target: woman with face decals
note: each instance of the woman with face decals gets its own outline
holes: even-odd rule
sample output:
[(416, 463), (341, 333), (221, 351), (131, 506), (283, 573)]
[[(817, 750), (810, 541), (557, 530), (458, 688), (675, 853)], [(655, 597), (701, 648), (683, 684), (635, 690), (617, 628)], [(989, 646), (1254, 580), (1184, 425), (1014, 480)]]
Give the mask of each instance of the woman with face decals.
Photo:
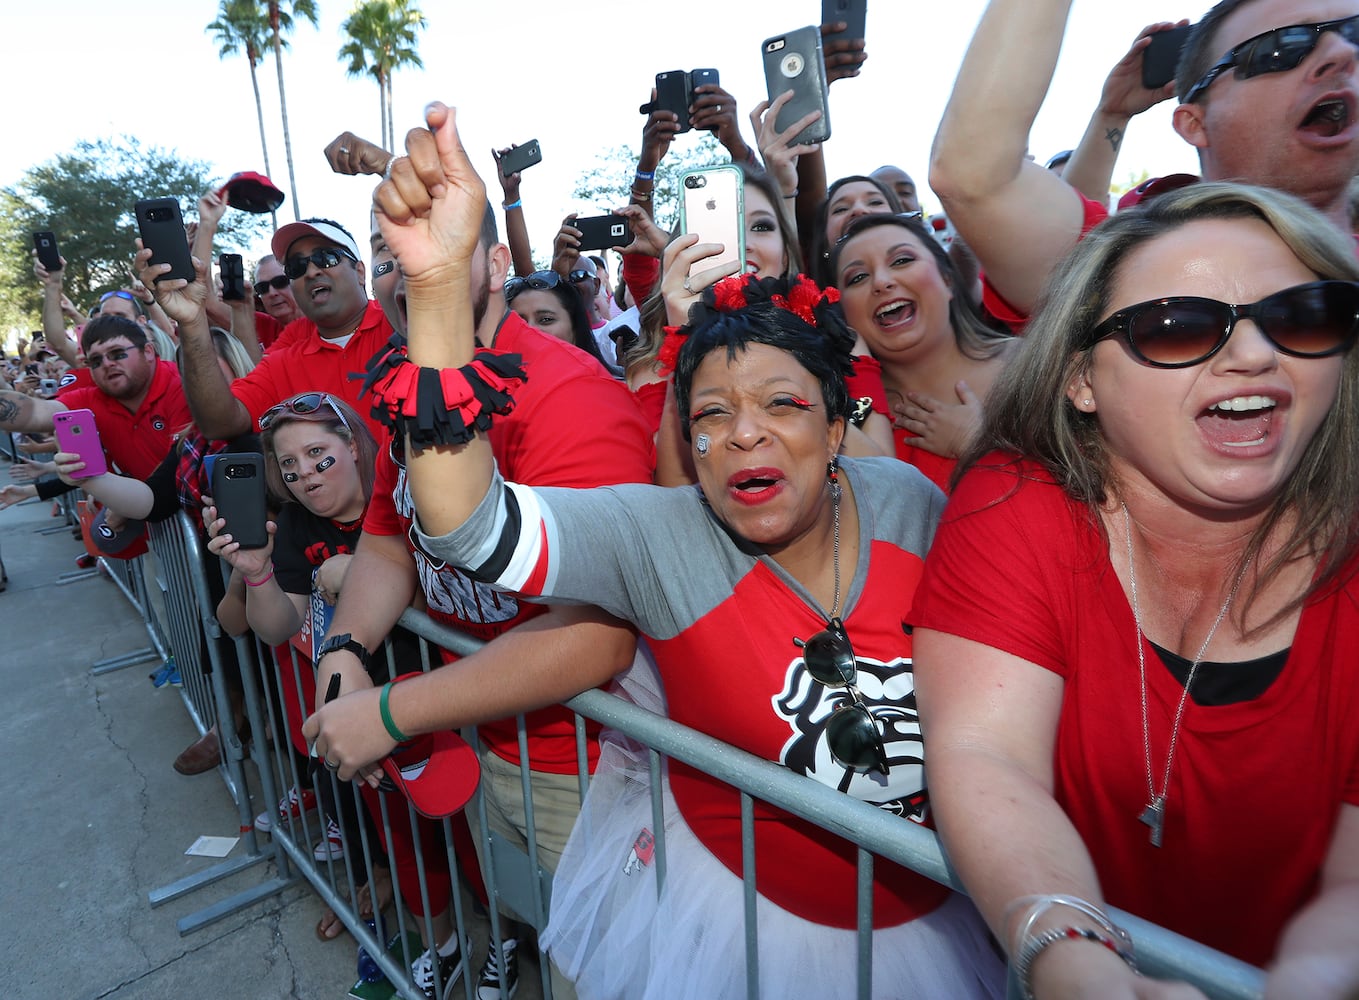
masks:
[(929, 740), (932, 799), (948, 854), (1032, 993), (1040, 997), (1200, 997), (1199, 991), (1136, 977), (1134, 945), (1103, 909), (1112, 905), (1270, 970), (1265, 997), (1351, 998), (1359, 987), (1359, 389), (1359, 276), (1353, 241), (1295, 198), (1260, 188), (1204, 183), (1160, 196), (1095, 228), (1058, 270), (1016, 355), (988, 398), (985, 425), (967, 454), (912, 608), (921, 717)]
[(981, 401), (1002, 369), (1014, 339), (987, 327), (966, 295), (958, 294), (959, 279), (946, 253), (918, 219), (893, 214), (870, 214), (853, 219), (836, 242), (831, 263), (845, 318), (880, 365), (887, 398), (898, 418), (894, 432), (896, 456), (919, 467), (934, 483), (946, 489), (957, 458), (981, 421)]
[[(406, 448), (420, 546), (495, 585), (565, 603), (590, 602), (639, 627), (656, 661), (671, 717), (858, 798), (922, 820), (925, 802), (911, 700), (910, 645), (900, 621), (943, 495), (914, 470), (891, 459), (839, 459), (850, 399), (844, 383), (851, 338), (811, 325), (826, 303), (819, 289), (774, 298), (752, 276), (733, 276), (710, 290), (676, 345), (674, 391), (699, 484), (678, 489), (636, 484), (591, 490), (531, 488), (502, 481), (484, 434), (464, 428), (444, 447)], [(666, 878), (660, 894), (651, 866), (630, 878), (620, 865), (650, 815), (649, 792), (624, 760), (602, 759), (554, 883), (552, 923), (544, 936), (553, 958), (585, 997), (673, 997), (677, 982), (694, 996), (730, 997), (745, 990), (739, 795), (675, 760), (666, 771)], [(484, 355), (473, 358), (469, 283), (456, 280), (474, 247), (458, 235), (484, 190), (456, 140), (447, 108), (435, 103), (427, 114), (440, 135), (418, 132), (375, 196), (388, 240), (408, 279), (411, 363), (444, 369), (443, 379), (485, 380)], [(756, 809), (761, 996), (842, 995), (855, 978), (856, 850), (852, 845), (763, 804)], [(396, 737), (503, 715), (566, 697), (604, 681), (593, 663), (562, 663), (549, 672), (486, 684), (456, 663), (433, 673), (324, 705), (303, 730), (339, 761), (341, 778), (383, 757)], [(872, 891), (874, 984), (900, 995), (967, 998), (1001, 995), (1001, 971), (965, 900), (898, 866), (878, 861)]]

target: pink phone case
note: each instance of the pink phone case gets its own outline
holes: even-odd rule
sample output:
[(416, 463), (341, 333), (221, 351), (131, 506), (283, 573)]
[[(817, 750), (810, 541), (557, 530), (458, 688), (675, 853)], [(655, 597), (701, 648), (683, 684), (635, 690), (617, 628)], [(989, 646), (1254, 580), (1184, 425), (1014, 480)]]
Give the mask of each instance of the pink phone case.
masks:
[(79, 455), (85, 466), (79, 477), (85, 478), (106, 474), (108, 469), (93, 412), (88, 409), (73, 409), (53, 414), (54, 433), (61, 451)]

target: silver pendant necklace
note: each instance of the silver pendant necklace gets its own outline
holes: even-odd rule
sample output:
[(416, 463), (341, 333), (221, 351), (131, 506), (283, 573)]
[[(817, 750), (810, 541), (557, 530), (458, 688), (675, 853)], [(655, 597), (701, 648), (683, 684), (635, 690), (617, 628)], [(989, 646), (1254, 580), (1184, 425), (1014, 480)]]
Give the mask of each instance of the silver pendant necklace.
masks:
[(1178, 736), (1192, 685), (1212, 639), (1228, 612), (1245, 574), (1245, 564), (1239, 571), (1229, 594), (1201, 645), (1187, 675), (1173, 721), (1159, 793), (1155, 789), (1152, 769), (1144, 634), (1141, 622), (1136, 579), (1130, 514), (1125, 504), (1121, 504), (1126, 538), (1130, 595), (1136, 630), (1136, 640), (1139, 668), (1141, 715), (1148, 803), (1137, 818), (1150, 828), (1150, 841), (1153, 847), (1162, 847), (1164, 834), (1165, 808)]

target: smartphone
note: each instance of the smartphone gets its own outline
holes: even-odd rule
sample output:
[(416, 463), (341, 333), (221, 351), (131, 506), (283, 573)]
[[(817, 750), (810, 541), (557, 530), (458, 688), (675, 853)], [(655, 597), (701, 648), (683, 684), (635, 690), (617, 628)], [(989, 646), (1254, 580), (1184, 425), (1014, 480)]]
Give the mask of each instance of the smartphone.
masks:
[(151, 264), (167, 263), (171, 265), (170, 271), (157, 277), (156, 281), (182, 278), (192, 282), (195, 276), (180, 207), (177, 199), (169, 197), (136, 201), (135, 211), (143, 246), (152, 250)]
[(221, 453), (213, 466), (211, 476), (212, 497), (220, 517), (226, 520), (225, 530), (244, 549), (264, 548), (269, 543), (266, 528), (267, 514), (264, 457), (261, 453)]
[(1142, 52), (1142, 85), (1149, 89), (1159, 89), (1174, 79), (1182, 51), (1193, 25), (1183, 25), (1150, 35), (1150, 44)]
[(243, 258), (240, 254), (224, 253), (218, 256), (219, 270), (222, 287), (222, 299), (229, 301), (243, 301), (246, 297), (246, 289), (244, 279)]
[(580, 250), (596, 250), (626, 246), (632, 242), (633, 236), (629, 222), (626, 217), (614, 214), (575, 219), (571, 224), (581, 231)]
[(804, 144), (823, 142), (831, 136), (828, 103), (828, 96), (821, 39), (818, 27), (807, 26), (786, 34), (769, 38), (761, 44), (768, 95), (771, 101), (789, 89), (794, 90), (794, 96), (780, 111), (775, 124), (777, 129), (784, 130), (796, 121), (814, 110), (821, 110), (821, 118), (804, 129), (793, 138), (793, 143)]
[(866, 0), (822, 0), (822, 12), (821, 21), (822, 25), (844, 22), (847, 26), (844, 31), (830, 33), (823, 37), (823, 44), (833, 41), (862, 39), (866, 37)]
[(689, 74), (681, 70), (656, 73), (655, 79), (656, 97), (654, 105), (657, 110), (667, 110), (676, 114), (679, 120), (679, 133), (688, 132), (691, 128), (689, 117), (689, 108), (691, 101), (691, 90)]
[(108, 466), (98, 432), (93, 412), (87, 408), (64, 410), (52, 415), (54, 432), (60, 451), (77, 454), (85, 464), (85, 468), (81, 473), (81, 478), (99, 476), (108, 472)]
[(507, 176), (514, 173), (521, 172), (525, 169), (541, 162), (542, 156), (539, 141), (535, 139), (514, 147), (500, 158), (500, 168), (503, 174)]
[(54, 233), (50, 231), (41, 231), (32, 233), (34, 245), (40, 262), (48, 272), (61, 271), (61, 262), (56, 239)]
[(680, 176), (680, 228), (683, 233), (698, 233), (700, 243), (721, 243), (724, 248), (720, 255), (697, 261), (690, 271), (690, 276), (736, 261), (743, 269), (745, 258), (743, 187), (744, 177), (739, 167), (730, 164), (686, 170)]
[(51, 398), (56, 395), (58, 390), (58, 381), (54, 379), (40, 379), (40, 393), (45, 397)]

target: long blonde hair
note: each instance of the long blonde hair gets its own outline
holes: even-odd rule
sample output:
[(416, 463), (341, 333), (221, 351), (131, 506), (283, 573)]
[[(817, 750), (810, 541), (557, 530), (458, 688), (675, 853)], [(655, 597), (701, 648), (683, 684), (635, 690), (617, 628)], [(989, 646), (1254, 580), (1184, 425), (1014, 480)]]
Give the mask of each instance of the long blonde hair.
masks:
[[(1188, 223), (1206, 219), (1256, 219), (1268, 224), (1304, 265), (1322, 280), (1359, 281), (1354, 242), (1303, 201), (1275, 190), (1230, 183), (1199, 183), (1158, 197), (1099, 225), (1076, 247), (1056, 271), (1018, 349), (988, 396), (983, 427), (955, 471), (955, 478), (989, 452), (1001, 450), (1039, 462), (1071, 498), (1097, 512), (1114, 484), (1104, 435), (1095, 417), (1077, 410), (1066, 397), (1067, 387), (1089, 366), (1092, 347), (1085, 341), (1107, 310), (1122, 262), (1137, 248)], [(1266, 542), (1287, 522), (1287, 535), (1258, 570), (1257, 581), (1267, 581), (1293, 559), (1317, 558), (1321, 568), (1312, 587), (1261, 628), (1289, 614), (1318, 589), (1334, 584), (1340, 571), (1359, 551), (1359, 350), (1350, 349), (1344, 360), (1337, 398), (1242, 555), (1242, 566), (1260, 557)], [(1241, 605), (1242, 619), (1255, 593)]]

